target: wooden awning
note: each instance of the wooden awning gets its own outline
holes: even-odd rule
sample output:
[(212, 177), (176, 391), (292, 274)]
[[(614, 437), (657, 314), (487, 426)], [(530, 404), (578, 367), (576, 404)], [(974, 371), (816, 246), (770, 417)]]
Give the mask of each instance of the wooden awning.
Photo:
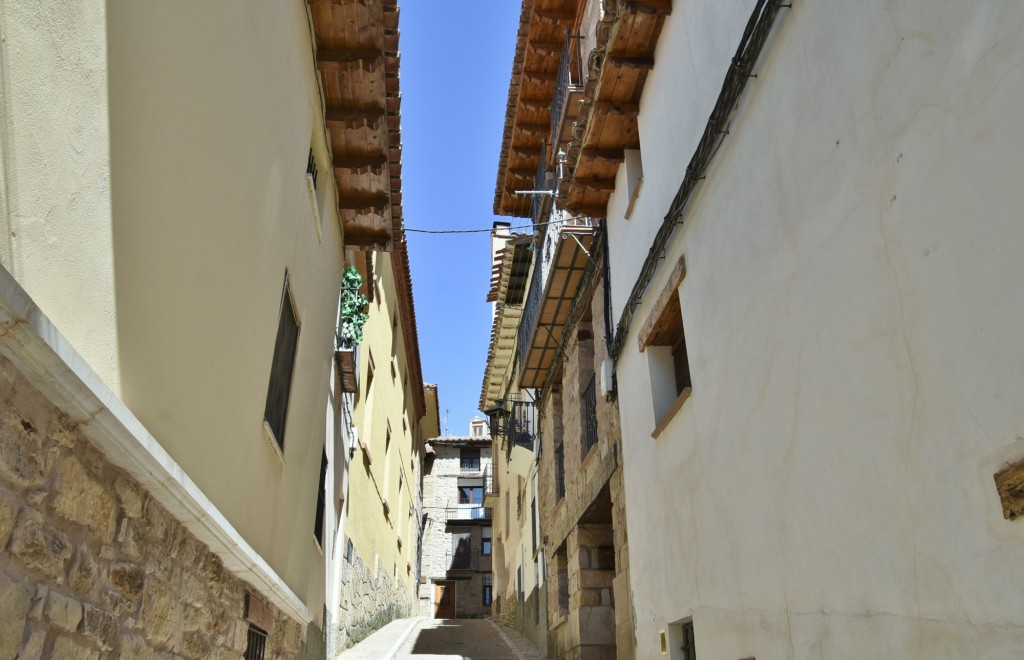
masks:
[(516, 349), (516, 341), (532, 260), (533, 235), (514, 234), (496, 256), (493, 264), (491, 287), (487, 297), (488, 301), (497, 303), (494, 317), (480, 400), (480, 409), (485, 410), (494, 405), (497, 400), (503, 396), (503, 389), (513, 362), (513, 355)]
[(557, 149), (542, 150), (542, 144), (559, 145), (569, 135), (566, 176), (560, 188), (559, 207), (593, 217), (604, 217), (619, 165), (624, 159), (624, 150), (639, 148), (638, 105), (649, 73), (654, 65), (654, 54), (666, 16), (671, 12), (672, 0), (621, 0), (608, 6), (613, 12), (600, 17), (593, 51), (581, 53), (588, 66), (582, 101), (573, 99), (555, 136), (550, 129), (552, 102), (556, 94), (557, 74), (567, 30), (588, 31), (580, 22), (591, 19), (581, 14), (588, 4), (565, 0), (523, 0), (494, 199), (494, 213), (522, 217), (530, 216), (529, 199), (514, 194), (516, 190), (531, 189), (542, 157), (546, 158), (546, 169), (552, 169)]
[(535, 326), (532, 331), (524, 362), (521, 366), (520, 388), (543, 387), (549, 367), (554, 360), (570, 310), (579, 290), (589, 256), (594, 230), (592, 226), (563, 226), (560, 230), (551, 268), (540, 303)]
[(346, 245), (369, 249), (390, 251), (395, 231), (400, 230), (402, 213), (400, 109), (398, 31), (399, 12), (396, 0), (309, 0), (316, 42), (316, 66), (321, 78), (325, 107), (325, 120), (333, 156), (332, 166), (339, 193), (339, 214), (344, 230)]

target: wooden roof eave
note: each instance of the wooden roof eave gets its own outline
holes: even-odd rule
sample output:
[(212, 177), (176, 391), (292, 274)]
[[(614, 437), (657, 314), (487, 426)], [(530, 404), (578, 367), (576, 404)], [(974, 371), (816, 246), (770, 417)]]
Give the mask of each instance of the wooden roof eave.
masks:
[[(546, 3), (541, 0), (523, 0), (508, 95), (502, 143), (500, 152), (493, 208), (495, 215), (529, 216), (529, 206), (510, 203), (511, 193), (518, 186), (511, 180), (510, 161), (516, 156), (520, 161), (517, 167), (535, 172), (539, 164), (540, 154), (539, 144), (543, 137), (536, 124), (519, 124), (519, 113), (527, 108), (543, 115), (537, 121), (550, 122), (550, 107), (554, 94), (555, 80), (550, 72), (531, 69), (527, 66), (529, 49), (529, 59), (537, 59), (556, 68), (561, 57), (562, 45), (549, 41), (532, 42), (531, 36), (534, 26), (542, 23), (567, 29), (576, 15), (576, 0), (553, 0)], [(539, 84), (544, 90), (543, 98), (520, 98), (526, 80)], [(523, 152), (521, 143), (514, 144), (516, 135), (524, 130), (524, 126), (538, 144), (529, 144), (529, 153)]]
[(573, 301), (579, 292), (594, 236), (594, 226), (563, 226), (560, 231), (560, 236), (553, 255), (551, 269), (542, 295), (536, 324), (531, 334), (524, 364), (520, 365), (520, 388), (543, 387), (548, 369), (554, 361), (563, 328)]
[[(614, 116), (620, 119), (626, 127), (619, 136), (638, 135), (637, 119), (639, 112), (639, 102), (646, 80), (646, 72), (654, 67), (654, 54), (665, 19), (671, 12), (672, 0), (622, 0), (617, 14), (604, 17), (609, 23), (606, 29), (597, 31), (598, 39), (595, 49), (600, 56), (591, 58), (587, 86), (574, 129), (574, 138), (567, 154), (567, 167), (570, 174), (569, 185), (562, 186), (559, 201), (564, 208), (593, 217), (605, 217), (608, 200), (613, 190), (614, 175), (598, 180), (576, 176), (585, 163), (599, 161), (614, 162), (613, 172), (624, 158), (624, 149), (639, 147), (624, 138), (612, 145), (605, 143), (595, 148), (594, 121), (598, 115)], [(632, 99), (614, 99), (603, 93), (605, 79), (614, 77), (615, 71), (622, 69), (641, 71)], [(652, 21), (654, 38), (646, 49), (626, 54), (609, 51), (614, 42), (628, 42), (638, 20)], [(590, 198), (585, 202), (580, 200), (588, 192)]]
[[(390, 251), (401, 223), (401, 160), (398, 5), (396, 0), (307, 0), (310, 5), (316, 49), (316, 65), (323, 84), (326, 125), (332, 157), (331, 165), (339, 191), (339, 215), (346, 244), (358, 248)], [(350, 26), (369, 23), (378, 26), (375, 30), (354, 32)], [(342, 91), (340, 81), (348, 82)]]

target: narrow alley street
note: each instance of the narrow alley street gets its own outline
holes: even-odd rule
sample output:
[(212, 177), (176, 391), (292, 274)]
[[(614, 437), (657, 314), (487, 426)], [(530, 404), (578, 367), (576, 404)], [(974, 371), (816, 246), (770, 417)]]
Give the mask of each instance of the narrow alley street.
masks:
[(442, 619), (410, 618), (394, 621), (339, 656), (341, 660), (385, 660), (411, 658), (418, 660), (539, 660), (545, 657), (526, 638), (514, 631), (486, 619)]

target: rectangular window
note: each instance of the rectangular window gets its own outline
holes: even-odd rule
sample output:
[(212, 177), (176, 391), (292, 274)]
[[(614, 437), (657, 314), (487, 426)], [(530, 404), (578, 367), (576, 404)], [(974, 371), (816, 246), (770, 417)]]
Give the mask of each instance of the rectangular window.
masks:
[(264, 419), (278, 446), (283, 450), (285, 425), (299, 332), (299, 325), (290, 294), (288, 274), (286, 270), (279, 314), (279, 323), (272, 362)]
[(680, 287), (685, 275), (685, 259), (681, 256), (666, 286), (658, 297), (648, 318), (640, 329), (638, 339), (641, 352), (647, 352), (654, 413), (657, 427), (652, 435), (656, 437), (688, 397), (692, 385), (680, 301)]
[(490, 556), (492, 553), (492, 527), (483, 527), (482, 531), (481, 554), (485, 556)]
[(565, 473), (564, 446), (561, 442), (556, 446), (554, 454), (555, 462), (555, 478), (556, 496), (558, 501), (562, 500), (565, 496), (566, 491), (565, 484)]
[(696, 651), (694, 639), (694, 633), (692, 621), (682, 624), (682, 643), (681, 650), (683, 651), (682, 660), (696, 660)]
[(459, 498), (459, 504), (482, 504), (483, 500), (483, 486), (458, 486)]
[(532, 552), (535, 556), (537, 549), (537, 519), (536, 498), (534, 498), (531, 503), (531, 538)]
[(597, 417), (596, 377), (592, 374), (581, 395), (581, 419), (583, 427), (583, 432), (581, 446), (581, 455), (584, 459), (598, 442)]
[(460, 453), (460, 469), (464, 472), (475, 472), (481, 470), (481, 453), (479, 449), (462, 449)]
[(265, 656), (265, 651), (267, 640), (267, 633), (259, 628), (250, 624), (247, 637), (247, 645), (244, 656), (244, 660), (263, 660)]
[(319, 479), (318, 493), (315, 518), (314, 527), (314, 535), (318, 544), (323, 550), (323, 531), (325, 512), (325, 486), (328, 463), (325, 447), (322, 453), (322, 458)]
[(483, 582), (482, 595), (482, 606), (489, 606), (492, 604), (493, 596), (493, 581), (492, 574), (484, 574), (482, 577)]

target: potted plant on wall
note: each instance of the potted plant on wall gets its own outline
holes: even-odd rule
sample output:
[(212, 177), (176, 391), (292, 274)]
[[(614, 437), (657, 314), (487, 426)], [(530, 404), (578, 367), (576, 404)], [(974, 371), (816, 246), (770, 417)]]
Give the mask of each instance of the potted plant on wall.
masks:
[(367, 296), (360, 291), (364, 280), (356, 269), (350, 267), (344, 271), (341, 284), (339, 318), (336, 339), (336, 359), (339, 368), (342, 392), (356, 392), (358, 388), (358, 347), (363, 339), (363, 328), (368, 318), (368, 314), (365, 310), (368, 303)]

